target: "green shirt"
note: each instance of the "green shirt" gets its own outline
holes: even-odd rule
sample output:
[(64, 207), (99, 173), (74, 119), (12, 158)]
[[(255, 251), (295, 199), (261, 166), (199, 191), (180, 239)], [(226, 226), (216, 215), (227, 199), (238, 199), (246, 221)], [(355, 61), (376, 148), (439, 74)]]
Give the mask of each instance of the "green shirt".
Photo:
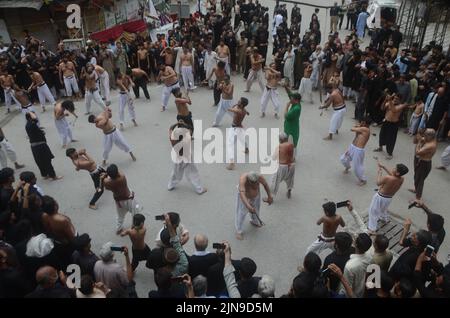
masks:
[(297, 147), (297, 145), (299, 137), (299, 122), (301, 111), (301, 104), (299, 103), (291, 106), (288, 111), (285, 115), (284, 127), (284, 131), (288, 136), (292, 136), (293, 138), (294, 146)]

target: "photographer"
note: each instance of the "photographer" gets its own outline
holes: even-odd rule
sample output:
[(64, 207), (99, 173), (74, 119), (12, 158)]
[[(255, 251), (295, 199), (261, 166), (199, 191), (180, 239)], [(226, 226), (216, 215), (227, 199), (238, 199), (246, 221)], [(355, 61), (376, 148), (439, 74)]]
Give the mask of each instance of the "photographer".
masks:
[[(413, 276), (415, 286), (416, 286), (422, 298), (450, 298), (450, 264), (444, 267), (443, 265), (437, 261), (435, 253), (431, 254), (431, 257), (427, 256), (424, 250), (418, 257), (416, 263)], [(427, 273), (428, 266), (424, 266), (427, 262), (431, 262), (431, 273)], [(427, 281), (432, 283), (427, 285)]]

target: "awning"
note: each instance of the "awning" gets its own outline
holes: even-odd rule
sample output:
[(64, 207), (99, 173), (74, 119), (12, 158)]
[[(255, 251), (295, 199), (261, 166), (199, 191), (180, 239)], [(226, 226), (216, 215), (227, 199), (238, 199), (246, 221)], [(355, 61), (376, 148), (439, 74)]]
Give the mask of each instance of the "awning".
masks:
[(115, 40), (119, 38), (124, 32), (135, 33), (143, 32), (147, 30), (147, 23), (143, 20), (135, 20), (137, 21), (132, 21), (124, 23), (102, 31), (90, 34), (92, 35), (89, 37), (97, 41), (104, 42), (108, 42), (112, 39)]
[(1, 0), (0, 3), (0, 8), (31, 8), (36, 10), (40, 10), (43, 4), (43, 0)]

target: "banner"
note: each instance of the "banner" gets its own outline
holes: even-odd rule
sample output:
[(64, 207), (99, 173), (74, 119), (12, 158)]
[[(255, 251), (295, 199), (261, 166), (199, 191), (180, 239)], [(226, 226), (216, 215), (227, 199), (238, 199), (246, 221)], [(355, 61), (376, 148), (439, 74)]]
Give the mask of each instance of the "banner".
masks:
[(127, 16), (127, 20), (130, 21), (135, 20), (140, 18), (139, 14), (140, 2), (137, 0), (127, 0), (126, 10)]
[(114, 10), (112, 9), (111, 11), (105, 10), (103, 10), (104, 14), (105, 26), (106, 30), (108, 28), (110, 28), (116, 25), (116, 16)]
[(116, 4), (115, 5), (116, 23), (119, 24), (125, 22), (127, 19), (127, 0), (117, 0)]

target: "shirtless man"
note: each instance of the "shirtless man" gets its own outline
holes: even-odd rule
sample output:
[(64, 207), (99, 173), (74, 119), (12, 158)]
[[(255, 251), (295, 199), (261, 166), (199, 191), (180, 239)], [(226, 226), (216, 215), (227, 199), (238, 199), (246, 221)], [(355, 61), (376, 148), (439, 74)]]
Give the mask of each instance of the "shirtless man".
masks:
[(135, 85), (131, 78), (127, 75), (122, 74), (119, 69), (116, 75), (116, 83), (119, 90), (119, 110), (120, 130), (124, 131), (124, 115), (125, 107), (129, 107), (128, 108), (129, 115), (135, 127), (137, 126), (135, 111), (132, 98), (130, 94), (130, 87), (134, 87)]
[(79, 90), (77, 82), (75, 64), (74, 66), (73, 62), (68, 60), (68, 54), (65, 54), (62, 59), (58, 67), (60, 82), (65, 86), (67, 96), (71, 98), (74, 92), (76, 96), (79, 92)]
[(100, 175), (106, 171), (102, 167), (97, 165), (93, 158), (87, 154), (86, 150), (84, 149), (77, 150), (73, 148), (66, 149), (66, 156), (71, 159), (75, 167), (76, 171), (83, 170), (88, 171), (92, 179), (95, 188), (95, 192), (89, 204), (89, 209), (97, 210), (96, 203), (102, 195), (104, 190), (100, 185)]
[(424, 112), (424, 104), (422, 100), (418, 100), (415, 104), (410, 107), (415, 110), (412, 114), (409, 125), (408, 132), (410, 136), (412, 136), (416, 134), (420, 124), (421, 118)]
[(171, 154), (172, 156), (173, 167), (168, 185), (168, 190), (170, 191), (174, 190), (176, 185), (183, 179), (184, 174), (186, 174), (186, 178), (190, 181), (196, 193), (200, 195), (208, 191), (202, 186), (198, 170), (192, 159), (192, 148), (189, 148), (193, 145), (189, 141), (186, 143), (182, 143), (180, 148), (179, 143), (191, 137), (193, 130), (191, 126), (181, 120), (176, 124), (172, 125), (169, 130), (169, 140), (173, 149)]
[(32, 83), (28, 89), (29, 94), (32, 90), (37, 89), (38, 96), (39, 100), (42, 110), (42, 112), (45, 112), (45, 105), (46, 101), (48, 101), (53, 105), (55, 106), (56, 104), (55, 100), (47, 85), (44, 80), (42, 76), (39, 72), (33, 71), (30, 67), (27, 71), (32, 81)]
[(219, 87), (221, 82), (225, 79), (226, 74), (225, 67), (225, 63), (221, 61), (219, 61), (215, 67), (213, 69), (210, 75), (206, 80), (207, 82), (210, 81), (211, 77), (214, 75), (216, 78), (213, 88), (214, 103), (213, 106), (217, 106), (219, 104), (221, 96), (221, 91)]
[(332, 81), (331, 83), (332, 91), (328, 99), (326, 100), (325, 105), (319, 107), (319, 109), (327, 109), (331, 104), (334, 111), (330, 121), (329, 135), (322, 139), (327, 140), (332, 140), (333, 134), (338, 134), (338, 130), (339, 130), (342, 124), (346, 111), (346, 107), (344, 99), (342, 94), (338, 87), (338, 81)]
[(254, 80), (257, 80), (261, 89), (262, 92), (264, 92), (263, 75), (262, 68), (263, 62), (266, 60), (259, 54), (258, 53), (258, 49), (254, 47), (252, 55), (250, 55), (251, 67), (250, 71), (248, 75), (246, 85), (246, 90), (243, 92), (249, 92), (252, 84), (253, 84)]
[(231, 75), (230, 64), (230, 50), (228, 46), (226, 44), (225, 46), (224, 40), (225, 39), (221, 38), (219, 44), (216, 49), (217, 56), (217, 60), (221, 61), (225, 63), (225, 69), (226, 73), (230, 76)]
[(386, 145), (386, 149), (387, 153), (386, 159), (389, 160), (393, 158), (393, 151), (395, 146), (401, 113), (409, 105), (405, 104), (399, 104), (400, 100), (397, 94), (387, 96), (385, 101), (381, 109), (386, 111), (385, 116), (379, 135), (379, 147), (374, 150), (374, 152), (379, 152), (383, 151), (383, 146)]
[(219, 126), (222, 120), (224, 115), (227, 113), (231, 115), (228, 111), (233, 104), (233, 98), (234, 86), (231, 82), (229, 76), (225, 74), (222, 82), (218, 84), (218, 88), (221, 92), (221, 97), (218, 108), (216, 112), (215, 119), (212, 126), (215, 127)]
[(132, 263), (131, 261), (132, 270), (135, 271), (140, 261), (146, 261), (149, 255), (151, 250), (145, 242), (146, 228), (144, 224), (145, 220), (145, 216), (139, 213), (138, 213), (133, 216), (133, 224), (131, 228), (123, 231), (119, 235), (123, 237), (128, 235), (132, 243)]
[(20, 105), (19, 101), (15, 98), (15, 96), (13, 88), (15, 84), (13, 76), (5, 72), (4, 73), (0, 75), (0, 84), (4, 92), (5, 102), (5, 104), (7, 108), (7, 111), (9, 114), (11, 105), (11, 101), (14, 100), (16, 104), (16, 108), (20, 110)]
[(147, 83), (151, 82), (150, 81), (150, 78), (146, 72), (139, 68), (131, 68), (133, 69), (128, 68), (126, 72), (127, 75), (132, 79), (135, 84), (133, 87), (133, 91), (137, 100), (140, 96), (139, 92), (139, 88), (143, 88), (142, 89), (147, 100), (150, 100), (150, 96), (148, 91), (147, 88)]
[(233, 119), (232, 128), (227, 130), (227, 145), (226, 152), (228, 165), (227, 165), (226, 169), (231, 170), (235, 169), (234, 154), (234, 149), (235, 139), (237, 139), (238, 145), (238, 159), (240, 162), (239, 148), (240, 150), (239, 143), (242, 148), (244, 148), (247, 154), (248, 150), (245, 146), (245, 130), (243, 127), (242, 123), (246, 115), (249, 115), (245, 108), (248, 104), (248, 98), (241, 97), (238, 103), (228, 110), (229, 112), (233, 113)]
[(414, 189), (409, 189), (410, 192), (415, 193), (416, 197), (414, 201), (417, 203), (422, 204), (422, 198), (424, 183), (432, 168), (432, 158), (436, 152), (437, 146), (436, 132), (434, 129), (428, 128), (422, 134), (418, 135), (419, 139), (416, 146), (414, 160)]
[(59, 212), (59, 205), (52, 197), (48, 196), (42, 196), (42, 211), (44, 212), (42, 215), (42, 222), (46, 232), (50, 238), (52, 238), (56, 240), (60, 243), (64, 245), (68, 244), (75, 238), (76, 234), (76, 230), (69, 217), (60, 213)]
[(269, 67), (264, 67), (267, 83), (264, 92), (261, 98), (261, 118), (265, 117), (265, 113), (269, 99), (271, 99), (273, 104), (275, 113), (274, 115), (277, 120), (279, 118), (278, 113), (280, 110), (280, 104), (277, 89), (279, 81), (281, 78), (281, 72), (277, 71), (275, 63), (271, 63)]
[(181, 72), (183, 83), (183, 85), (187, 92), (188, 91), (193, 90), (197, 87), (194, 84), (194, 76), (193, 71), (194, 59), (192, 54), (189, 49), (185, 47), (184, 49), (183, 47), (183, 52), (181, 55)]
[(175, 97), (175, 102), (177, 109), (177, 118), (176, 116), (178, 123), (180, 120), (182, 121), (192, 129), (192, 133), (194, 128), (192, 118), (192, 114), (189, 110), (188, 105), (191, 105), (192, 103), (189, 96), (183, 97), (180, 89), (176, 89), (173, 93)]
[[(368, 233), (371, 235), (375, 235), (377, 230), (378, 220), (381, 219), (387, 222), (388, 220), (388, 209), (393, 197), (400, 188), (404, 181), (403, 177), (409, 170), (404, 164), (397, 164), (395, 168), (389, 171), (385, 166), (378, 162), (378, 173), (377, 180), (378, 192), (374, 194), (369, 208)], [(386, 170), (387, 176), (382, 176), (382, 170)]]
[(104, 110), (106, 106), (101, 97), (99, 93), (99, 90), (97, 86), (98, 74), (94, 70), (94, 65), (87, 64), (86, 69), (82, 69), (81, 76), (85, 81), (85, 101), (86, 111), (85, 116), (90, 114), (92, 99)]
[(26, 166), (23, 165), (18, 163), (17, 160), (17, 155), (15, 151), (13, 146), (11, 144), (6, 138), (3, 132), (2, 128), (0, 128), (0, 166), (2, 169), (6, 167), (7, 167), (7, 159), (14, 163), (15, 169), (20, 169)]
[(270, 205), (274, 202), (273, 201), (269, 186), (263, 176), (255, 172), (251, 171), (252, 172), (241, 174), (239, 182), (237, 196), (237, 205), (235, 217), (236, 237), (239, 241), (243, 239), (243, 224), (247, 213), (250, 213), (251, 219), (250, 223), (256, 227), (260, 227), (264, 225), (259, 216), (261, 199), (260, 194), (260, 185), (262, 184), (267, 194), (267, 198), (262, 200)]
[(364, 173), (364, 165), (365, 147), (370, 137), (370, 120), (367, 116), (357, 125), (350, 129), (353, 132), (355, 132), (355, 136), (353, 141), (350, 145), (348, 149), (340, 158), (341, 162), (345, 168), (344, 173), (348, 173), (351, 167), (351, 163), (353, 163), (353, 169), (355, 174), (359, 181), (358, 185), (362, 186), (367, 183), (367, 179)]
[(137, 56), (138, 68), (142, 69), (143, 70), (147, 73), (149, 73), (149, 64), (150, 66), (148, 50), (141, 44), (138, 45), (138, 50), (136, 54)]
[(100, 89), (102, 98), (105, 102), (106, 106), (108, 106), (111, 104), (110, 99), (110, 78), (108, 72), (102, 67), (96, 64), (97, 65), (93, 65), (96, 75), (97, 73), (97, 78), (99, 79)]
[(75, 117), (75, 121), (78, 117), (75, 113), (74, 103), (70, 100), (66, 100), (61, 103), (57, 103), (54, 109), (55, 125), (60, 136), (62, 145), (62, 148), (66, 148), (69, 142), (76, 142), (72, 136), (72, 130), (69, 124), (66, 119), (67, 116), (72, 115)]
[(136, 201), (134, 192), (130, 190), (127, 184), (127, 180), (124, 174), (120, 172), (115, 164), (111, 164), (107, 169), (106, 173), (102, 173), (100, 178), (102, 186), (104, 186), (106, 190), (108, 190), (112, 192), (116, 205), (117, 214), (116, 233), (118, 236), (123, 230), (123, 223), (127, 212), (130, 212), (133, 216), (141, 210), (140, 206)]
[(93, 123), (98, 128), (102, 130), (104, 134), (103, 149), (104, 147), (103, 158), (103, 166), (105, 166), (110, 153), (112, 149), (113, 143), (120, 149), (125, 152), (129, 153), (133, 161), (136, 161), (134, 154), (133, 154), (129, 145), (119, 130), (117, 130), (115, 125), (111, 120), (112, 114), (111, 110), (108, 106), (104, 111), (97, 116), (91, 114), (88, 119), (89, 123)]
[(166, 110), (170, 95), (175, 89), (180, 89), (180, 84), (179, 86), (177, 75), (172, 67), (161, 64), (159, 68), (160, 70), (157, 80), (160, 80), (165, 83), (162, 92), (162, 106), (161, 110), (162, 112)]
[(294, 185), (295, 166), (294, 145), (291, 140), (290, 142), (286, 133), (282, 132), (279, 136), (279, 145), (276, 149), (272, 159), (278, 161), (278, 169), (276, 173), (272, 176), (271, 183), (271, 187), (273, 195), (276, 196), (281, 182), (285, 180), (288, 189), (287, 196), (290, 200), (291, 196), (291, 191)]
[(323, 209), (325, 215), (318, 220), (316, 224), (319, 225), (323, 225), (322, 233), (318, 235), (318, 237), (308, 248), (305, 255), (311, 252), (315, 252), (318, 256), (323, 251), (327, 249), (334, 250), (334, 240), (336, 232), (339, 226), (345, 227), (345, 223), (341, 215), (336, 214), (336, 204), (333, 202), (328, 202), (322, 205)]
[(17, 100), (18, 101), (21, 108), (21, 112), (25, 115), (29, 112), (31, 112), (35, 113), (35, 109), (28, 96), (25, 90), (21, 89), (16, 85), (12, 88), (14, 88), (14, 94), (15, 100)]
[(300, 95), (301, 95), (303, 100), (308, 101), (312, 104), (314, 103), (312, 91), (313, 85), (311, 78), (312, 72), (313, 72), (313, 68), (312, 64), (306, 62), (305, 64), (304, 75), (300, 83), (299, 90)]
[(164, 58), (165, 65), (173, 68), (175, 64), (175, 55), (173, 49), (170, 47), (166, 47), (165, 49), (161, 51), (160, 56)]

